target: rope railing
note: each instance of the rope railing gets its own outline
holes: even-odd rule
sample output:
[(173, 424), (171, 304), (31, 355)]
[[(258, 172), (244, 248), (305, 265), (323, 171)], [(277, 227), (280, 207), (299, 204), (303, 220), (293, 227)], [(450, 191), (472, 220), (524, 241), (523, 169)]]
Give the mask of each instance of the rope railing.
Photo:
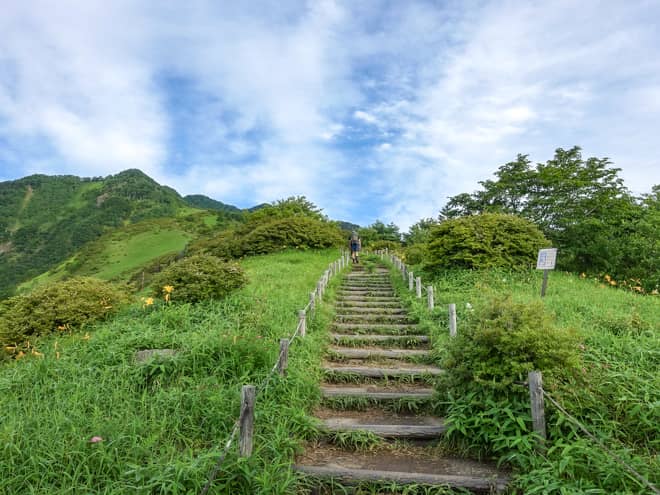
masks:
[(306, 306), (298, 312), (299, 319), (295, 330), (289, 339), (280, 339), (280, 349), (277, 360), (267, 375), (257, 387), (250, 385), (244, 385), (242, 389), (242, 398), (239, 416), (235, 421), (231, 431), (223, 449), (208, 477), (207, 481), (200, 494), (206, 495), (214, 483), (231, 448), (240, 432), (241, 456), (246, 457), (252, 453), (252, 434), (254, 414), (254, 403), (257, 395), (267, 389), (276, 371), (285, 376), (287, 366), (289, 345), (297, 338), (304, 338), (306, 334), (307, 314), (314, 315), (318, 306), (322, 302), (323, 296), (331, 278), (339, 273), (348, 266), (348, 254), (342, 251), (340, 258), (330, 264), (318, 281), (315, 290), (310, 293), (310, 299)]
[(527, 384), (529, 388), (533, 428), (539, 439), (538, 449), (542, 451), (545, 449), (546, 433), (544, 403), (544, 399), (548, 399), (552, 405), (556, 408), (568, 419), (601, 448), (603, 452), (615, 462), (626, 470), (633, 476), (635, 480), (655, 494), (660, 495), (660, 490), (617, 454), (609, 449), (605, 444), (592, 433), (577, 419), (573, 416), (556, 400), (546, 391), (542, 387), (542, 374), (538, 371), (529, 372)]

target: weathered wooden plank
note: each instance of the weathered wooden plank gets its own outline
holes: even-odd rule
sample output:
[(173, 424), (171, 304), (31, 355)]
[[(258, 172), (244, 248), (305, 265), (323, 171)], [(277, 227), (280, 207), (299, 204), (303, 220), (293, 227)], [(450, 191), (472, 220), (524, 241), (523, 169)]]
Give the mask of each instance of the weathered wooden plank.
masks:
[(347, 484), (356, 484), (362, 482), (379, 482), (403, 484), (437, 485), (486, 492), (494, 490), (501, 491), (505, 489), (508, 482), (507, 478), (489, 478), (483, 477), (425, 473), (367, 470), (369, 469), (357, 469), (335, 465), (323, 466), (301, 465), (294, 465), (294, 470), (309, 475), (322, 478), (329, 478)]
[(431, 366), (426, 366), (399, 368), (373, 367), (365, 366), (326, 366), (321, 369), (327, 373), (333, 374), (352, 375), (373, 378), (398, 377), (412, 377), (410, 378), (429, 376), (436, 376), (444, 373), (444, 370)]

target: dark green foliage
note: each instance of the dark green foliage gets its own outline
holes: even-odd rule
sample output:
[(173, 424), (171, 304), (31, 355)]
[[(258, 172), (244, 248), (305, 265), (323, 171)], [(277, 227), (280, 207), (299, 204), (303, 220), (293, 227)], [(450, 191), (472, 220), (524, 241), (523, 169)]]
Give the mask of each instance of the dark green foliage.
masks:
[(200, 194), (188, 195), (183, 198), (186, 203), (194, 207), (204, 209), (232, 212), (240, 214), (241, 210), (235, 206), (221, 202)]
[(415, 265), (419, 264), (423, 262), (427, 255), (427, 246), (423, 244), (416, 244), (409, 246), (404, 249), (404, 258), (406, 263), (410, 265)]
[(445, 221), (432, 229), (429, 238), (427, 267), (432, 271), (453, 267), (475, 269), (502, 267), (517, 269), (528, 269), (535, 261), (539, 247), (547, 247), (549, 243), (534, 224), (517, 216), (491, 213), (458, 218)]
[(638, 199), (631, 196), (618, 175), (620, 169), (611, 167), (611, 162), (606, 158), (582, 158), (580, 147), (575, 146), (569, 150), (557, 149), (553, 159), (533, 165), (526, 155), (519, 155), (516, 161), (501, 166), (495, 174), (496, 179), (479, 182), (484, 189), (471, 194), (463, 193), (451, 198), (440, 215), (447, 218), (490, 212), (518, 214), (536, 223), (559, 250), (558, 267), (577, 272), (612, 274), (617, 280), (640, 279), (636, 285), (651, 291), (660, 287), (660, 216), (658, 212), (658, 185), (651, 194)]
[(238, 265), (225, 262), (211, 255), (199, 254), (181, 260), (172, 264), (155, 276), (152, 282), (154, 297), (164, 297), (167, 293), (164, 289), (165, 285), (173, 287), (170, 297), (171, 301), (196, 303), (205, 300), (223, 298), (233, 291), (245, 285), (247, 280), (243, 271)]
[(215, 238), (204, 242), (192, 245), (191, 250), (204, 251), (225, 259), (238, 258), (242, 256), (264, 254), (289, 249), (316, 249), (342, 245), (344, 241), (340, 229), (333, 223), (327, 222), (304, 216), (267, 219), (251, 228), (247, 225), (236, 230), (224, 232)]
[(409, 231), (404, 235), (404, 239), (407, 246), (418, 244), (423, 244), (428, 242), (431, 230), (435, 226), (439, 223), (437, 220), (430, 218), (426, 218), (420, 220), (409, 228)]
[(392, 223), (386, 225), (378, 219), (375, 223), (365, 228), (358, 229), (358, 232), (364, 246), (371, 248), (376, 241), (391, 241), (400, 244), (401, 240), (401, 235), (399, 231), (399, 227)]
[(15, 296), (3, 302), (0, 308), (0, 343), (7, 345), (20, 345), (29, 337), (60, 331), (68, 332), (80, 329), (90, 323), (104, 319), (116, 311), (127, 299), (123, 291), (111, 284), (100, 280), (86, 277), (79, 277), (41, 287), (28, 294)]

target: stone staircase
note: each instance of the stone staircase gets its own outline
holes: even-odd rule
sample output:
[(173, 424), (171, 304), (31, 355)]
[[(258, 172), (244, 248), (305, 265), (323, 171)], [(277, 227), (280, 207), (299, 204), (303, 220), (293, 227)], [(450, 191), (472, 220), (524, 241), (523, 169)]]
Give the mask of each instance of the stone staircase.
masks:
[[(369, 273), (360, 265), (353, 265), (353, 270), (346, 275), (337, 293), (336, 314), (330, 336), (331, 341), (323, 367), (325, 377), (321, 387), (323, 405), (315, 412), (323, 427), (326, 439), (310, 446), (298, 459), (294, 468), (307, 476), (344, 485), (355, 485), (362, 482), (430, 485), (466, 489), (479, 493), (500, 493), (506, 487), (507, 476), (490, 465), (468, 460), (443, 456), (436, 443), (446, 430), (442, 419), (421, 411), (430, 410), (434, 393), (433, 380), (444, 371), (431, 364), (430, 338), (418, 332), (415, 322), (410, 319), (393, 289), (388, 270), (380, 267)], [(365, 451), (343, 448), (332, 439), (352, 433), (374, 435), (385, 440), (380, 446)]]

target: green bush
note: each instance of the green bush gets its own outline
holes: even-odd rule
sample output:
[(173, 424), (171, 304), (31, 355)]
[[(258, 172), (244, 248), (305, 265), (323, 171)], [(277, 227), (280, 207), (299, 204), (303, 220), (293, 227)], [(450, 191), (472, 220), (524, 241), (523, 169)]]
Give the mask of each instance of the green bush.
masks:
[(415, 265), (419, 264), (423, 262), (427, 254), (427, 249), (425, 244), (417, 244), (406, 247), (404, 251), (404, 258), (406, 263), (410, 265)]
[(535, 225), (529, 221), (514, 215), (488, 213), (447, 220), (431, 229), (426, 266), (432, 271), (455, 267), (459, 268), (478, 269), (496, 267), (506, 267), (516, 269), (527, 268), (535, 262), (538, 249), (549, 246), (549, 242)]
[(303, 249), (310, 249), (325, 248), (342, 245), (344, 241), (340, 230), (335, 224), (312, 218), (299, 216), (300, 217), (274, 218), (252, 228), (223, 233), (215, 239), (208, 240), (200, 246), (192, 246), (193, 250), (200, 250), (224, 259), (236, 258), (248, 255), (266, 254), (290, 248)]
[(446, 393), (448, 430), (447, 435), (449, 441), (473, 453), (489, 453), (525, 468), (535, 444), (530, 422), (528, 390), (521, 384), (527, 380), (528, 371), (542, 370), (545, 387), (552, 387), (560, 381), (576, 376), (580, 366), (579, 340), (575, 331), (557, 328), (541, 302), (529, 303), (516, 303), (507, 297), (490, 300), (487, 306), (479, 309), (463, 322), (460, 333), (449, 342), (443, 366), (448, 371), (440, 380), (440, 389)]
[(28, 294), (15, 296), (3, 302), (0, 308), (0, 341), (4, 345), (20, 346), (30, 337), (57, 331), (71, 331), (78, 330), (90, 323), (106, 318), (129, 300), (124, 292), (111, 283), (88, 277), (78, 277), (37, 288)]
[[(170, 300), (176, 302), (187, 302), (194, 303), (209, 299), (222, 299), (231, 292), (245, 285), (247, 281), (245, 274), (241, 267), (235, 264), (225, 262), (218, 258), (207, 254), (197, 254), (174, 263), (170, 265), (154, 277), (152, 284), (154, 297), (159, 297), (169, 295)], [(166, 286), (172, 287), (171, 294), (164, 291)]]
[(373, 251), (387, 249), (391, 252), (397, 251), (401, 249), (401, 243), (396, 241), (386, 240), (374, 240), (366, 243), (368, 248)]
[(509, 297), (491, 299), (488, 304), (477, 311), (464, 323), (457, 337), (449, 343), (444, 366), (447, 371), (448, 385), (457, 390), (467, 390), (473, 384), (498, 389), (509, 388), (513, 382), (526, 381), (528, 371), (539, 370), (547, 377), (558, 377), (573, 373), (579, 366), (579, 339), (575, 331), (555, 326), (551, 315), (547, 313), (542, 302), (524, 303), (513, 302)]

